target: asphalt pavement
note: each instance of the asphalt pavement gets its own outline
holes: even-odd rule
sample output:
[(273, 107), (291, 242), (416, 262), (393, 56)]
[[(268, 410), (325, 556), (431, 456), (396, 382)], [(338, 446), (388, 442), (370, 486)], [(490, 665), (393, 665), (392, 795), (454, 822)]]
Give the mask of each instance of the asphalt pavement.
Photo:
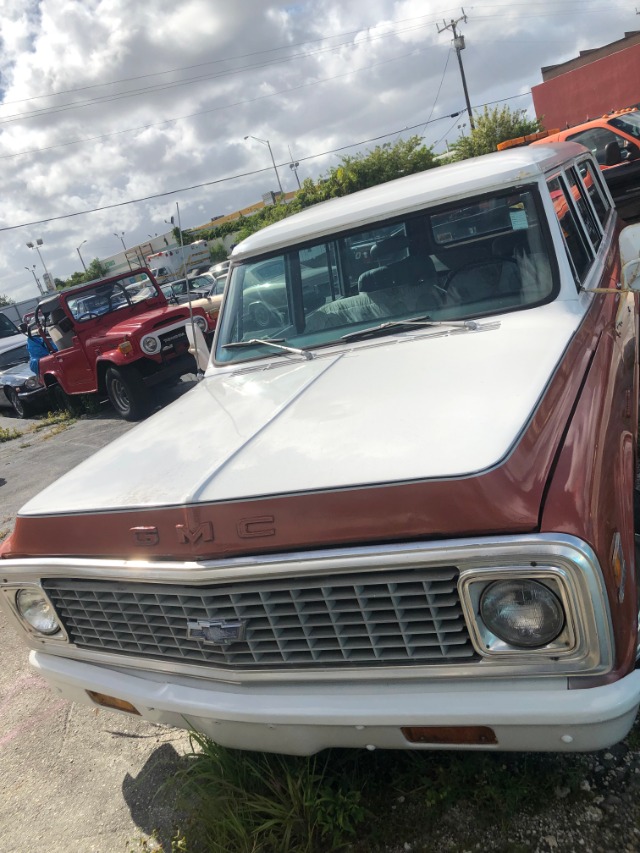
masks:
[[(27, 665), (28, 648), (0, 610), (0, 636), (2, 643), (0, 680), (0, 853), (74, 853), (170, 850), (176, 822), (173, 789), (168, 785), (189, 745), (186, 732), (147, 723), (127, 715), (70, 703), (55, 695)], [(62, 427), (54, 425), (36, 431), (37, 419), (21, 420), (4, 413), (0, 414), (0, 428), (20, 430), (21, 437), (0, 444), (0, 536), (10, 531), (20, 506), (47, 485), (134, 425), (124, 422), (105, 404), (99, 412)], [(182, 383), (171, 395), (188, 390), (190, 383)]]

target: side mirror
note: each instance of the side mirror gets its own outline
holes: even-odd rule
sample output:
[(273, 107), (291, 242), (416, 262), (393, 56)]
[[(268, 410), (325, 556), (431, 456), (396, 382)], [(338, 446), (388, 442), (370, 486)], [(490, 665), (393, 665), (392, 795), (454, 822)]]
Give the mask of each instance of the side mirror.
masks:
[(619, 165), (623, 160), (620, 147), (616, 141), (612, 141), (606, 144), (604, 152), (604, 165), (609, 166)]

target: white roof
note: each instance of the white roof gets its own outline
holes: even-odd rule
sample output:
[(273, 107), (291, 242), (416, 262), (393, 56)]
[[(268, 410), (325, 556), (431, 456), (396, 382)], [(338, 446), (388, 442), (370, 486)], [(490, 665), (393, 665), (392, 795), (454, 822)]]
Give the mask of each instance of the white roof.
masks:
[(534, 180), (571, 158), (586, 153), (586, 149), (578, 143), (565, 142), (516, 148), (430, 169), (316, 205), (261, 230), (241, 242), (233, 251), (233, 260), (257, 255), (333, 233), (378, 221), (390, 216), (411, 212), (432, 205), (502, 187)]

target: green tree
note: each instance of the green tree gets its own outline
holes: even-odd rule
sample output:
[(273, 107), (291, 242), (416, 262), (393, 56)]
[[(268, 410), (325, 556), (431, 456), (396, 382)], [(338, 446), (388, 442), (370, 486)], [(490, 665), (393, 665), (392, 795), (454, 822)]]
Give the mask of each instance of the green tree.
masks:
[(88, 282), (97, 279), (105, 277), (108, 272), (107, 268), (98, 258), (94, 258), (89, 265), (84, 276), (84, 281)]
[(218, 241), (209, 247), (210, 258), (213, 264), (215, 263), (226, 260), (228, 256), (227, 250), (222, 242)]
[[(328, 174), (315, 181), (307, 178), (293, 200), (289, 204), (280, 201), (234, 223), (225, 223), (224, 227), (231, 224), (233, 233), (241, 240), (260, 229), (313, 205), (331, 198), (342, 196), (401, 177), (428, 169), (439, 165), (431, 149), (423, 145), (421, 137), (414, 136), (409, 139), (381, 145), (369, 151), (355, 155), (343, 157), (340, 163), (329, 170)], [(222, 232), (212, 229), (210, 239), (224, 236)]]
[(511, 110), (508, 106), (496, 107), (490, 111), (485, 105), (483, 114), (474, 116), (475, 129), (467, 136), (463, 136), (450, 146), (451, 160), (462, 160), (496, 151), (498, 143), (517, 137), (537, 132), (542, 129), (541, 121), (527, 118), (525, 109)]
[(15, 304), (15, 301), (9, 297), (5, 295), (0, 294), (0, 307), (3, 307)]

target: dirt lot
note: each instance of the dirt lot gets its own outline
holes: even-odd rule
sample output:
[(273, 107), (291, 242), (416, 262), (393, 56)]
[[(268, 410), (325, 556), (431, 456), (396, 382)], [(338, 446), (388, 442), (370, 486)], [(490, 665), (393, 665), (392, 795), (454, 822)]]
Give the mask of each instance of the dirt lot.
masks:
[[(2, 663), (0, 677), (0, 853), (23, 853), (45, 849), (51, 853), (131, 851), (156, 849), (159, 841), (169, 850), (173, 818), (170, 795), (161, 786), (169, 778), (188, 742), (184, 732), (149, 724), (127, 716), (70, 704), (55, 697), (43, 681), (27, 668), (27, 648), (0, 611), (0, 636), (2, 640)], [(53, 426), (34, 432), (35, 420), (23, 421), (0, 414), (0, 428), (22, 430), (22, 437), (0, 444), (0, 532), (10, 530), (19, 507), (39, 490), (134, 425), (117, 419), (106, 404), (98, 414), (79, 420), (65, 427)]]

